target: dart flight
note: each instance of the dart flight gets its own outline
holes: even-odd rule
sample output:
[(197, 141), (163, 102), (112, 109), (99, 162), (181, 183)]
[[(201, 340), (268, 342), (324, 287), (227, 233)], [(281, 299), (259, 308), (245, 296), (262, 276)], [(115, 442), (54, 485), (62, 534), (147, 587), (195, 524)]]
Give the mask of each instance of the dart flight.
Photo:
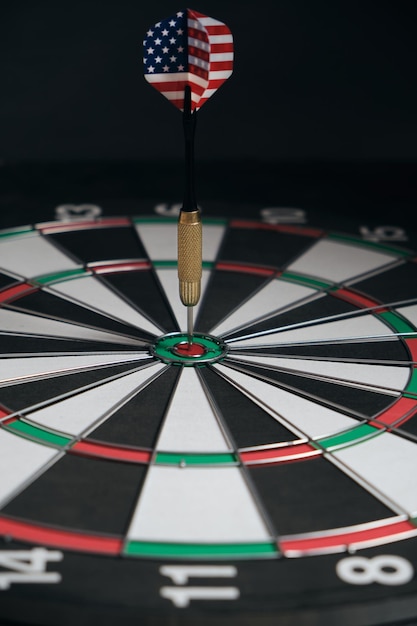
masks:
[(233, 37), (228, 27), (222, 22), (190, 9), (184, 9), (173, 16), (157, 23), (148, 29), (144, 42), (144, 74), (147, 81), (178, 108), (184, 111), (184, 91), (187, 84), (191, 90), (191, 111), (198, 110), (233, 73)]

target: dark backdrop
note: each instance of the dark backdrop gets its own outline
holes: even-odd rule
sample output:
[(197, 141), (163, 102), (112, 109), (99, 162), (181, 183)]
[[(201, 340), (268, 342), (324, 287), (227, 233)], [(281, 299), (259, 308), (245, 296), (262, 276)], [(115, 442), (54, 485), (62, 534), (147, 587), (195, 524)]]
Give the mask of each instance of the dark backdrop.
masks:
[[(417, 155), (416, 21), (417, 3), (413, 0), (335, 1), (289, 0), (197, 0), (191, 7), (226, 22), (234, 33), (236, 58), (234, 75), (200, 112), (196, 151), (200, 159), (235, 158), (282, 159), (415, 159)], [(184, 7), (170, 0), (71, 0), (17, 0), (2, 4), (0, 11), (0, 157), (6, 160), (32, 160), (181, 158), (182, 150), (180, 113), (142, 80), (141, 43), (148, 26)]]

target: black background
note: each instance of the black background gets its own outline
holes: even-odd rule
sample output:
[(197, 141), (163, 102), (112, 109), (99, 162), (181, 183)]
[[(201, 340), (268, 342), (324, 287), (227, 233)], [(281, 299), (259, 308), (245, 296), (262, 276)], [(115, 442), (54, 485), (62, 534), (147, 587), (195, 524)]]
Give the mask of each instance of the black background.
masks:
[[(200, 111), (197, 132), (197, 197), (205, 207), (216, 201), (256, 203), (262, 206), (295, 206), (387, 220), (412, 220), (417, 198), (417, 133), (416, 40), (417, 4), (412, 0), (313, 2), (306, 0), (202, 0), (192, 7), (229, 24), (235, 39), (235, 70), (231, 78)], [(135, 211), (140, 201), (182, 201), (182, 115), (143, 80), (142, 72), (142, 39), (149, 26), (185, 7), (169, 0), (154, 0), (146, 4), (140, 0), (20, 0), (2, 6), (0, 17), (0, 205), (2, 225), (52, 217), (55, 205), (65, 202), (96, 202), (108, 212)]]
[[(198, 138), (198, 151), (201, 158), (236, 157), (278, 158), (411, 159), (417, 158), (417, 96), (416, 77), (417, 45), (416, 38), (417, 4), (412, 0), (313, 2), (306, 0), (200, 0), (191, 7), (223, 21), (230, 26), (235, 38), (236, 58), (234, 75), (201, 111)], [(0, 154), (6, 159), (168, 158), (181, 156), (181, 126), (178, 112), (142, 79), (142, 39), (148, 27), (184, 7), (170, 0), (100, 0), (44, 1), (18, 0), (1, 8), (1, 49), (0, 64), (2, 92), (0, 100), (1, 130)]]

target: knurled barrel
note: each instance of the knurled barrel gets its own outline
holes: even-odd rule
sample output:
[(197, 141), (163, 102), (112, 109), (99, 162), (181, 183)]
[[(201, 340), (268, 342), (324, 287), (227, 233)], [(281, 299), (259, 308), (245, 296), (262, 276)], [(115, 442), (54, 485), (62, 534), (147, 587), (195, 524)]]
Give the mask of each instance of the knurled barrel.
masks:
[(200, 210), (188, 212), (181, 211), (178, 223), (178, 267), (179, 289), (181, 301), (186, 306), (195, 306), (198, 302), (200, 297), (202, 268), (202, 227)]

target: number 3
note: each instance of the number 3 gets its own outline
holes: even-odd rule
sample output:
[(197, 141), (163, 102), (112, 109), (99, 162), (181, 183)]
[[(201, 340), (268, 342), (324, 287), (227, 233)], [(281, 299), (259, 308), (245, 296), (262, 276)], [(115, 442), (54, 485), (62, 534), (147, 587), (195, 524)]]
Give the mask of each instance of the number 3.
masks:
[(361, 556), (346, 557), (337, 563), (336, 568), (336, 572), (340, 579), (347, 583), (355, 585), (365, 585), (373, 583), (378, 583), (382, 585), (396, 586), (408, 583), (414, 577), (414, 569), (410, 562), (405, 558), (395, 555), (380, 555), (372, 558), (368, 558)]

